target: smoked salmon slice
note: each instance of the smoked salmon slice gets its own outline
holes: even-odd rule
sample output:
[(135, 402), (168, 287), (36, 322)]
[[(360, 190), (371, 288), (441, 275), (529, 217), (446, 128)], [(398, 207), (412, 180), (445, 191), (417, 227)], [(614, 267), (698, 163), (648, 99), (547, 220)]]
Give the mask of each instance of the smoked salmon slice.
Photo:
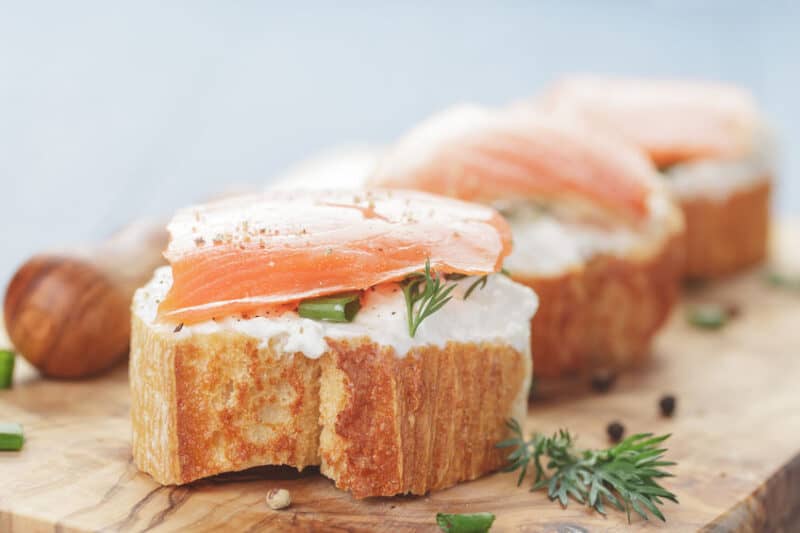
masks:
[(572, 113), (597, 126), (612, 131), (645, 150), (657, 166), (662, 167), (683, 161), (705, 158), (734, 158), (747, 154), (751, 150), (760, 119), (755, 102), (745, 90), (725, 84), (684, 81), (650, 80), (582, 76), (566, 79), (554, 85), (536, 104), (558, 112)]
[(168, 226), (171, 240), (165, 255), (172, 268), (173, 285), (159, 306), (159, 319), (189, 324), (220, 317), (256, 313), (264, 309), (308, 298), (367, 288), (386, 282), (401, 280), (410, 273), (421, 271), (428, 260), (434, 272), (480, 275), (498, 271), (511, 249), (510, 228), (494, 209), (415, 191), (340, 191), (275, 191), (233, 198), (180, 210)]
[(380, 187), (411, 188), (482, 203), (510, 200), (574, 201), (634, 223), (648, 217), (648, 198), (656, 181), (654, 167), (639, 150), (615, 138), (590, 128), (578, 121), (525, 109), (495, 111), (475, 106), (457, 106), (432, 117), (407, 134), (381, 161), (369, 183)]

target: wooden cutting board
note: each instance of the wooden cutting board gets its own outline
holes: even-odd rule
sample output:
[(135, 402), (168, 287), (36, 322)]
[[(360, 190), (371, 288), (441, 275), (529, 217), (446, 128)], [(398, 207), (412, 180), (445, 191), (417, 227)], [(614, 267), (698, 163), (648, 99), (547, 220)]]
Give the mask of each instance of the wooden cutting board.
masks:
[[(681, 505), (666, 504), (667, 523), (645, 522), (635, 517), (629, 526), (623, 513), (614, 512), (605, 518), (574, 503), (564, 510), (541, 494), (516, 487), (513, 474), (497, 474), (423, 497), (399, 497), (357, 501), (337, 489), (313, 468), (299, 474), (289, 468), (269, 467), (200, 481), (184, 487), (160, 487), (131, 463), (128, 385), (124, 367), (100, 379), (75, 383), (42, 380), (22, 364), (13, 391), (0, 391), (0, 420), (22, 422), (28, 439), (22, 452), (0, 452), (0, 532), (106, 530), (110, 531), (333, 530), (435, 531), (435, 512), (493, 512), (498, 516), (493, 531), (635, 531), (651, 529), (729, 531), (800, 531), (800, 292), (770, 287), (757, 272), (687, 293), (687, 300), (738, 304), (742, 314), (718, 333), (698, 330), (688, 325), (680, 308), (656, 344), (651, 365), (621, 378), (608, 394), (599, 395), (580, 382), (531, 403), (526, 427), (548, 432), (565, 426), (579, 435), (582, 446), (605, 445), (605, 424), (619, 419), (630, 432), (671, 432), (668, 458), (679, 462), (666, 486), (678, 495)], [(800, 272), (800, 224), (794, 222), (777, 231), (775, 262)], [(295, 503), (286, 511), (269, 511), (264, 502), (264, 495), (271, 487), (288, 487)], [(664, 392), (677, 395), (677, 412), (672, 419), (660, 418), (656, 402)]]

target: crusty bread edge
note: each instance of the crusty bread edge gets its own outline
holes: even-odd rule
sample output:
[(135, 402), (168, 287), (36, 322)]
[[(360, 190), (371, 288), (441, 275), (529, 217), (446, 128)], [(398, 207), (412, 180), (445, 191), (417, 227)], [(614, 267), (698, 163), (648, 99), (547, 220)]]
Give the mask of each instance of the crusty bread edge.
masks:
[(180, 482), (179, 462), (173, 460), (178, 454), (176, 412), (175, 402), (170, 401), (176, 397), (175, 374), (169, 370), (174, 367), (174, 353), (160, 337), (148, 334), (148, 326), (134, 312), (132, 320), (131, 349), (129, 369), (131, 402), (132, 434), (132, 448), (134, 461), (141, 470), (148, 472), (161, 484), (170, 484)]
[(568, 376), (589, 374), (600, 369), (617, 370), (640, 364), (649, 355), (652, 339), (666, 321), (678, 298), (685, 259), (685, 228), (682, 214), (678, 206), (671, 206), (663, 238), (650, 242), (644, 242), (625, 256), (598, 254), (581, 267), (553, 276), (540, 276), (512, 271), (513, 279), (532, 288), (540, 298), (540, 308), (532, 320), (531, 346), (537, 379), (560, 378)]
[(766, 177), (751, 186), (737, 190), (722, 200), (708, 197), (680, 198), (680, 204), (686, 217), (687, 233), (687, 260), (685, 273), (688, 278), (713, 279), (737, 273), (762, 262), (767, 257), (772, 184), (770, 179)]
[[(531, 372), (530, 352), (495, 343), (466, 344), (453, 342), (442, 348), (431, 346), (416, 348), (405, 357), (397, 358), (392, 348), (378, 346), (367, 339), (328, 342), (332, 349), (319, 359), (308, 359), (299, 354), (283, 354), (280, 360), (273, 357), (280, 349), (273, 341), (266, 346), (239, 333), (225, 332), (179, 339), (134, 315), (131, 370), (134, 463), (162, 484), (181, 484), (214, 474), (269, 464), (288, 464), (298, 467), (322, 462), (322, 471), (358, 498), (408, 493), (421, 494), (485, 474), (503, 465), (504, 457), (493, 444), (507, 436), (506, 418), (524, 418)], [(314, 430), (303, 434), (303, 428), (285, 424), (271, 442), (249, 442), (245, 426), (257, 425), (245, 411), (264, 405), (246, 402), (262, 392), (253, 392), (252, 377), (270, 371), (262, 366), (288, 365), (286, 372), (302, 375), (302, 368), (313, 368), (325, 393), (293, 383), (294, 395), (304, 397), (298, 408), (315, 404)], [(230, 407), (219, 407), (218, 390), (226, 386), (224, 366), (216, 366), (223, 357), (249, 369), (224, 396), (243, 402)], [(365, 431), (347, 431), (346, 413), (355, 409), (361, 412)], [(495, 402), (489, 410), (479, 398)], [(436, 405), (449, 405), (435, 415)], [(492, 399), (496, 394), (505, 399), (500, 403)], [(385, 450), (384, 456), (375, 456), (375, 450)], [(362, 384), (353, 389), (353, 378)], [(439, 377), (450, 386), (441, 386)]]
[(337, 400), (330, 390), (347, 389), (347, 393), (333, 424), (324, 422), (321, 440), (322, 473), (336, 480), (337, 486), (351, 491), (355, 497), (384, 496), (407, 493), (418, 494), (451, 486), (461, 481), (473, 479), (499, 468), (505, 462), (504, 453), (493, 446), (509, 434), (505, 423), (509, 417), (521, 418), (526, 410), (530, 368), (530, 355), (508, 346), (489, 343), (467, 344), (452, 342), (441, 348), (415, 348), (405, 357), (397, 358), (391, 349), (374, 345), (365, 351), (362, 346), (355, 349), (333, 341), (331, 354), (322, 360), (321, 409)]

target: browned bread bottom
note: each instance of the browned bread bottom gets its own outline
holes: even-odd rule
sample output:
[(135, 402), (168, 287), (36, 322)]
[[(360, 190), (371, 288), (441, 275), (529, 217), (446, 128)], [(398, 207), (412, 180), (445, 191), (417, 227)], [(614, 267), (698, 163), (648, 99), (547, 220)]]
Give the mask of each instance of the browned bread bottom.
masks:
[(669, 238), (658, 252), (651, 256), (639, 259), (602, 255), (595, 256), (581, 270), (574, 270), (556, 277), (540, 277), (512, 274), (514, 280), (532, 287), (540, 298), (540, 307), (532, 321), (531, 344), (537, 378), (553, 378), (586, 373), (599, 369), (617, 369), (634, 365), (647, 356), (653, 336), (665, 322), (678, 296), (680, 280), (684, 259), (683, 233), (679, 233)]
[(408, 493), (421, 494), (481, 476), (503, 465), (503, 455), (493, 444), (507, 436), (506, 418), (524, 416), (531, 368), (529, 355), (506, 345), (449, 343), (445, 348), (419, 347), (403, 358), (396, 357), (392, 348), (375, 344), (367, 338), (345, 341), (329, 340), (330, 349), (319, 360), (282, 352), (276, 338), (260, 348), (258, 340), (231, 332), (183, 337), (154, 328), (134, 315), (130, 372), (132, 401), (133, 454), (136, 465), (162, 484), (183, 484), (202, 477), (262, 465), (286, 464), (298, 467), (321, 464), (321, 472), (358, 498)]
[(719, 202), (713, 199), (685, 199), (681, 201), (686, 220), (687, 242), (687, 261), (685, 275), (691, 278), (714, 278), (734, 273), (759, 263), (766, 257), (767, 249), (771, 188), (770, 181), (765, 181), (751, 188), (734, 193), (724, 201)]

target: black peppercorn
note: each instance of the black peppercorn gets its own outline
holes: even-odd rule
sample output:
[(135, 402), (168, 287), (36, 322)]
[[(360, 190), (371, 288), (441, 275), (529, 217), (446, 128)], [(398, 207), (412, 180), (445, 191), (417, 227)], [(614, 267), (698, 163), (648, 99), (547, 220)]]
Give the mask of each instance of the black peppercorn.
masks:
[(594, 391), (601, 393), (607, 392), (614, 384), (617, 376), (613, 372), (606, 370), (599, 370), (591, 377), (591, 386)]
[(663, 395), (659, 401), (659, 405), (662, 417), (669, 417), (673, 415), (676, 405), (676, 398), (672, 395)]
[(624, 434), (625, 430), (624, 426), (620, 423), (616, 421), (609, 423), (606, 430), (610, 440), (614, 443), (620, 442)]
[(734, 303), (729, 303), (725, 305), (725, 309), (727, 313), (729, 318), (738, 318), (741, 314), (741, 308), (738, 304)]

